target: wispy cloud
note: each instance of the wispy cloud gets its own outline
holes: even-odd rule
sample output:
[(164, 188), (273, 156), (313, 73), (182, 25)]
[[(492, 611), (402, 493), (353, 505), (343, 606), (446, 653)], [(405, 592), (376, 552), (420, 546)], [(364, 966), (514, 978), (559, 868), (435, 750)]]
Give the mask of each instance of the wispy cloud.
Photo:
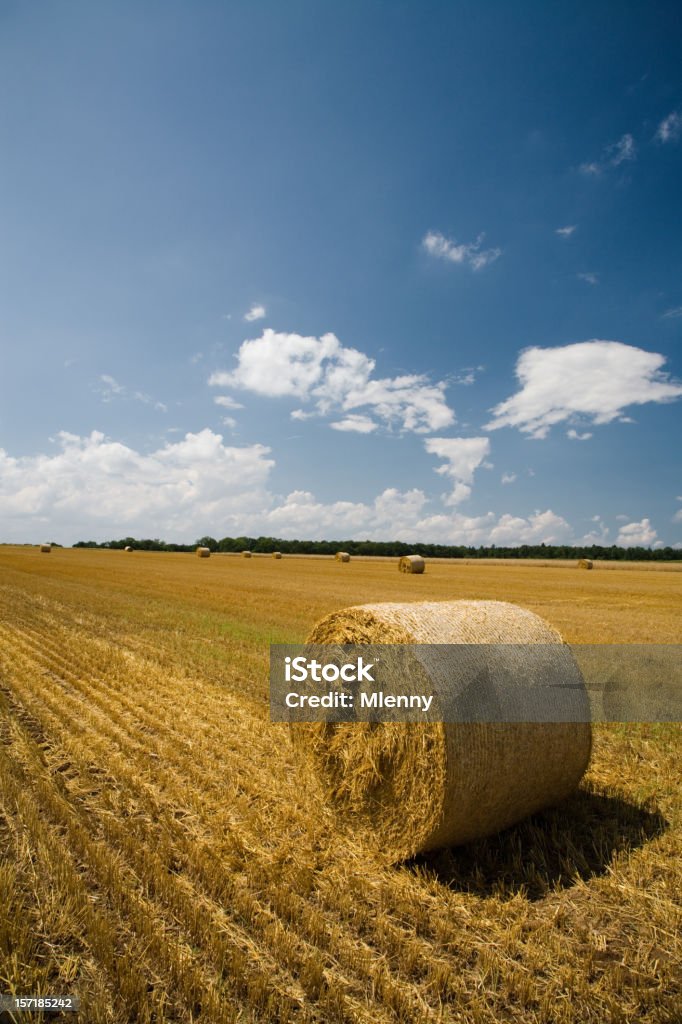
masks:
[(555, 234), (563, 238), (569, 238), (574, 234), (577, 229), (577, 225), (568, 225), (563, 227), (555, 229)]
[(625, 133), (617, 142), (605, 147), (599, 159), (581, 164), (580, 171), (584, 174), (590, 176), (598, 176), (611, 167), (617, 167), (626, 162), (635, 161), (637, 154), (637, 149), (634, 137), (629, 133)]
[(225, 408), (236, 410), (244, 408), (242, 404), (238, 402), (230, 396), (224, 395), (214, 397), (214, 403)]
[(677, 111), (673, 111), (661, 121), (657, 129), (655, 137), (658, 141), (664, 143), (673, 142), (679, 139), (682, 134), (682, 114)]
[(117, 399), (138, 401), (144, 404), (152, 406), (156, 411), (167, 412), (167, 404), (156, 400), (152, 396), (140, 391), (131, 391), (125, 386), (121, 384), (111, 375), (103, 374), (98, 378), (99, 382), (95, 389), (105, 404)]
[(673, 379), (662, 369), (666, 361), (665, 356), (619, 342), (596, 339), (554, 348), (529, 348), (520, 354), (516, 367), (516, 375), (521, 385), (520, 391), (493, 408), (494, 417), (485, 429), (493, 430), (506, 426), (515, 427), (534, 438), (545, 438), (553, 425), (581, 418), (599, 426), (625, 417), (623, 412), (629, 405), (670, 402), (682, 397), (682, 383)]
[(474, 366), (465, 367), (457, 373), (448, 377), (448, 383), (451, 384), (465, 386), (470, 386), (474, 384), (479, 374), (485, 372), (485, 365)]
[(475, 271), (481, 270), (501, 256), (503, 250), (499, 248), (481, 249), (485, 233), (479, 234), (475, 242), (460, 244), (448, 238), (438, 231), (429, 231), (422, 240), (422, 248), (432, 256), (455, 264), (468, 266)]
[(671, 319), (675, 318), (682, 317), (682, 306), (678, 306), (668, 310), (662, 314), (662, 318), (667, 319)]
[(590, 432), (579, 433), (576, 429), (569, 429), (566, 434), (569, 439), (579, 441), (585, 441), (591, 439), (594, 435)]
[(501, 479), (501, 484), (506, 485), (511, 484), (515, 482), (517, 478), (517, 473), (503, 473)]
[(578, 279), (582, 280), (592, 286), (598, 285), (599, 281), (599, 274), (592, 272), (579, 272), (577, 275)]
[(264, 306), (259, 304), (254, 304), (246, 314), (245, 312), (243, 319), (248, 322), (253, 322), (265, 318), (266, 314), (266, 310)]

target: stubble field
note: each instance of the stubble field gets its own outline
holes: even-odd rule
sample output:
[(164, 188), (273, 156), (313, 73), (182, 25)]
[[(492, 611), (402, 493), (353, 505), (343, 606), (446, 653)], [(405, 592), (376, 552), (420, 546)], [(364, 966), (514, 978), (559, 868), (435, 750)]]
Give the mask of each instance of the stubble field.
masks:
[(585, 1024), (682, 1021), (682, 757), (680, 725), (598, 725), (590, 771), (575, 798), (494, 838), (390, 868), (343, 830), (296, 769), (285, 726), (269, 723), (267, 693), (269, 642), (301, 642), (316, 619), (343, 606), (374, 601), (494, 598), (517, 603), (542, 615), (571, 642), (681, 643), (682, 573), (649, 568), (584, 572), (563, 564), (430, 562), (421, 578), (399, 575), (395, 561), (211, 557), (171, 554), (0, 547), (0, 992), (80, 995), (82, 1022), (363, 1022), (486, 1022)]

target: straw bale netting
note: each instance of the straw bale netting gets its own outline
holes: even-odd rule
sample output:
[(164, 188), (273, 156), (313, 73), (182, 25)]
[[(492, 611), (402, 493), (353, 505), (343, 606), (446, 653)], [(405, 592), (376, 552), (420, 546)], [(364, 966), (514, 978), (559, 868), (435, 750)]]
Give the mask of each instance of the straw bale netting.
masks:
[(248, 550), (245, 550), (241, 552), (243, 558), (251, 558), (252, 556), (252, 552)]
[(341, 562), (346, 563), (350, 562), (351, 558), (350, 554), (347, 552), (340, 551), (336, 553), (335, 558), (336, 560)]
[(578, 567), (582, 569), (593, 570), (593, 564), (592, 560), (588, 559), (580, 559), (578, 563)]
[[(410, 722), (293, 723), (291, 737), (307, 775), (316, 779), (343, 826), (394, 863), (427, 850), (454, 846), (490, 835), (568, 796), (577, 786), (587, 766), (591, 749), (590, 722), (556, 723), (550, 722)], [(370, 604), (341, 610), (318, 622), (307, 639), (310, 644), (562, 644), (561, 635), (534, 613), (508, 603), (493, 601), (437, 602)], [(519, 677), (518, 659), (507, 666)]]
[(197, 556), (201, 558), (209, 558), (211, 553), (208, 547), (199, 546), (196, 550)]
[(415, 554), (400, 557), (398, 568), (401, 573), (423, 574), (425, 570), (425, 562), (422, 556)]
[(272, 557), (276, 559), (281, 559), (282, 557), (282, 553), (278, 551), (272, 553)]
[(51, 551), (51, 544), (47, 543), (48, 544), (42, 544), (40, 545), (40, 549), (41, 553), (50, 553)]
[(129, 545), (128, 545), (123, 549), (127, 552), (131, 552), (133, 551), (133, 547)]

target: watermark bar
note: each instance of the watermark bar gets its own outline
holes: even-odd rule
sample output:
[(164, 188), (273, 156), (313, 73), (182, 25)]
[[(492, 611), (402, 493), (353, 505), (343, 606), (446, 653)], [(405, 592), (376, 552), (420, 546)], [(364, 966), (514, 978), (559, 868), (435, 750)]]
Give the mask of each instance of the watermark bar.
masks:
[(542, 644), (499, 644), (405, 645), (383, 644), (344, 645), (309, 644), (303, 645), (270, 645), (270, 720), (280, 722), (673, 722), (682, 721), (682, 645), (607, 644), (591, 645)]
[(75, 996), (8, 995), (3, 993), (0, 997), (0, 1012), (21, 1013), (37, 1013), (41, 1014), (50, 1013), (79, 1012), (80, 1007), (80, 999)]

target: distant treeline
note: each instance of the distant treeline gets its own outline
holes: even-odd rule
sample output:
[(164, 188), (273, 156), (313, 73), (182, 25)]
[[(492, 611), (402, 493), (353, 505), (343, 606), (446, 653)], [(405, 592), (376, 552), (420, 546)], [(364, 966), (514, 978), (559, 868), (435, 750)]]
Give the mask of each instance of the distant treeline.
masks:
[(131, 537), (99, 543), (94, 541), (79, 541), (72, 547), (122, 549), (128, 546), (134, 549), (152, 551), (191, 552), (198, 546), (206, 546), (213, 552), (237, 552), (249, 550), (255, 553), (268, 553), (333, 555), (340, 550), (356, 555), (399, 557), (411, 553), (418, 553), (427, 558), (503, 558), (576, 559), (583, 558), (622, 561), (663, 561), (682, 560), (682, 550), (669, 547), (656, 548), (607, 546), (527, 545), (500, 547), (495, 545), (474, 547), (461, 545), (427, 544), (409, 544), (398, 541), (383, 542), (366, 540), (362, 541), (349, 540), (333, 541), (292, 540), (268, 537), (228, 537), (218, 540), (206, 535), (191, 544), (167, 543), (158, 539), (136, 539)]

